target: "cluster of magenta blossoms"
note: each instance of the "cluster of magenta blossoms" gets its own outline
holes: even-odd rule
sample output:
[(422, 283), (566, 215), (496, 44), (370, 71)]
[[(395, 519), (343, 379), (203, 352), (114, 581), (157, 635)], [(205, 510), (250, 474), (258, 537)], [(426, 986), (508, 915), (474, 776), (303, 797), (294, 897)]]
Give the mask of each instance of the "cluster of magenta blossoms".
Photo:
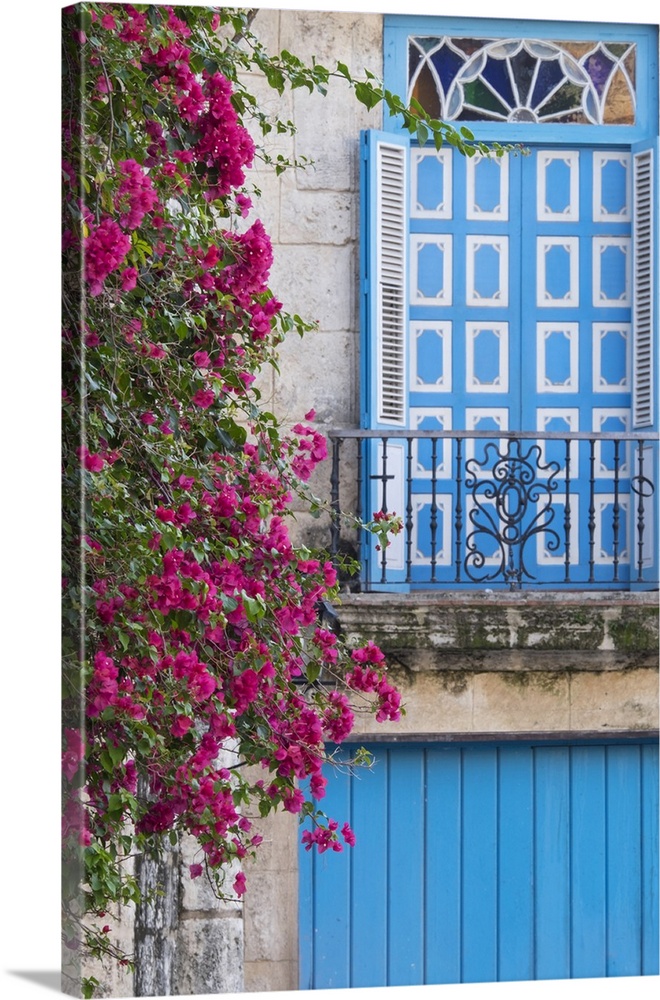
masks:
[[(238, 863), (260, 845), (253, 820), (279, 807), (309, 819), (304, 844), (335, 852), (356, 839), (348, 825), (322, 815), (327, 748), (349, 737), (358, 711), (372, 711), (380, 722), (400, 718), (400, 695), (388, 681), (383, 655), (372, 643), (352, 651), (319, 623), (319, 606), (336, 593), (336, 570), (324, 555), (293, 544), (289, 532), (291, 501), (327, 454), (325, 438), (313, 427), (313, 410), (284, 434), (273, 414), (261, 409), (254, 383), (262, 366), (273, 363), (284, 332), (303, 323), (287, 316), (268, 286), (273, 248), (260, 221), (243, 221), (252, 204), (245, 178), (256, 148), (236, 109), (232, 56), (225, 56), (214, 31), (232, 24), (230, 12), (183, 8), (83, 4), (65, 14), (64, 215), (63, 303), (64, 557), (64, 709), (63, 754), (65, 858), (82, 852), (85, 872), (81, 889), (88, 910), (104, 913), (109, 903), (138, 897), (123, 864), (124, 857), (190, 833), (198, 846), (189, 874), (209, 876), (219, 892), (241, 896), (247, 883)], [(332, 688), (314, 683), (321, 671), (336, 681)], [(87, 293), (81, 323), (80, 273)], [(231, 862), (231, 885), (223, 883)]]

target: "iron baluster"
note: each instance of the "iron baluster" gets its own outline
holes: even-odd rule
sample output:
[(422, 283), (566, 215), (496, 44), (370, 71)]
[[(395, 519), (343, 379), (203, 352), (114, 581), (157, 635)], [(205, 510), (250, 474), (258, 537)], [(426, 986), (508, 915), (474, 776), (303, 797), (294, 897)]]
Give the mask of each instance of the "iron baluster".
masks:
[(589, 549), (589, 582), (593, 583), (595, 578), (594, 574), (595, 560), (595, 528), (596, 524), (595, 513), (595, 441), (592, 437), (589, 441), (590, 448), (589, 457), (590, 470), (589, 479), (589, 498), (590, 496), (588, 523)]
[(455, 548), (456, 582), (460, 582), (461, 576), (462, 548), (461, 538), (463, 522), (462, 521), (462, 498), (461, 494), (462, 478), (462, 437), (456, 438), (456, 477), (455, 475), (456, 489), (455, 524)]
[(617, 437), (614, 441), (614, 491), (613, 514), (612, 524), (613, 530), (613, 580), (618, 582), (619, 558), (619, 532), (620, 522), (619, 487), (619, 467), (620, 463), (619, 454), (619, 448), (620, 442)]
[(436, 497), (437, 475), (437, 437), (431, 438), (431, 459), (432, 473), (431, 478), (432, 498), (430, 514), (431, 556), (431, 582), (436, 582), (437, 546), (436, 534), (437, 532), (437, 506)]
[(406, 456), (407, 462), (406, 513), (406, 582), (411, 582), (412, 576), (412, 543), (413, 521), (412, 482), (412, 446), (413, 438), (407, 437), (407, 452)]
[[(644, 483), (644, 442), (639, 440), (638, 445), (637, 474), (631, 486), (637, 497), (637, 549), (638, 553), (637, 562), (637, 581), (642, 581), (643, 559), (644, 511), (644, 493), (642, 484)], [(641, 488), (637, 490), (635, 485), (635, 481), (640, 483)]]
[(565, 577), (564, 582), (570, 582), (570, 542), (571, 520), (570, 491), (570, 476), (571, 448), (570, 439), (566, 439), (565, 444), (565, 495), (564, 518), (565, 552)]

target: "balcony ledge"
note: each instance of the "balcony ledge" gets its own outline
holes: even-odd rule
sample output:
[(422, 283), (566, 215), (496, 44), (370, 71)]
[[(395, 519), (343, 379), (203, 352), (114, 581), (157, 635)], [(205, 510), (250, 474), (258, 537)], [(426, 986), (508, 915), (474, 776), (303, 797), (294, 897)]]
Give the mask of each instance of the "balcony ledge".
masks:
[(413, 672), (428, 671), (597, 671), (658, 669), (658, 593), (652, 592), (591, 591), (587, 592), (529, 591), (514, 592), (419, 592), (404, 594), (343, 594), (336, 608), (342, 630), (350, 643), (357, 644), (370, 640), (378, 644), (387, 655), (389, 665)]

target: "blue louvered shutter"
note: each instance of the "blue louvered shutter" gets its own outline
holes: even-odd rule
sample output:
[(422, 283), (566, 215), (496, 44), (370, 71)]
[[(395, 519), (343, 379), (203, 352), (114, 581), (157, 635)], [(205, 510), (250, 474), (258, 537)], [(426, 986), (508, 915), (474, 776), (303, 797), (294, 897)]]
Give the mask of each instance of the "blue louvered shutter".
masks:
[[(658, 348), (659, 275), (658, 254), (658, 139), (651, 142), (634, 144), (632, 148), (633, 176), (633, 259), (632, 364), (633, 384), (632, 413), (633, 429), (640, 432), (658, 430), (657, 366)], [(637, 448), (633, 486), (633, 510), (634, 524), (643, 526), (643, 538), (632, 555), (637, 571), (630, 576), (652, 581), (658, 579), (658, 530), (660, 507), (657, 487), (659, 467), (657, 442)], [(656, 484), (655, 494), (651, 494), (650, 482)]]
[[(407, 390), (408, 322), (408, 187), (409, 141), (407, 136), (370, 130), (362, 133), (361, 224), (361, 260), (362, 294), (361, 310), (362, 404), (362, 425), (367, 428), (404, 429), (408, 422)], [(366, 450), (363, 507), (367, 520), (378, 509), (404, 514), (405, 442), (375, 440)], [(394, 538), (386, 554), (388, 583), (397, 587), (405, 580), (403, 535)], [(375, 539), (366, 538), (364, 556), (370, 581), (376, 585), (383, 575), (383, 553), (375, 550)]]

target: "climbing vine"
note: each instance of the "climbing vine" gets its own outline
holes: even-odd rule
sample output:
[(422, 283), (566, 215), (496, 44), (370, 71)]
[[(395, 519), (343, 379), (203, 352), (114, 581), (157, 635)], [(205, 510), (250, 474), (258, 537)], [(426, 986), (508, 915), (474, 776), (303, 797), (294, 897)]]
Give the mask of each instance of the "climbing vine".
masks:
[[(260, 845), (251, 819), (279, 807), (311, 820), (303, 836), (307, 848), (340, 850), (356, 838), (349, 826), (322, 814), (328, 746), (347, 739), (358, 710), (372, 711), (382, 723), (400, 718), (400, 695), (388, 680), (383, 654), (373, 643), (351, 650), (322, 621), (319, 609), (336, 595), (337, 571), (326, 556), (292, 544), (288, 526), (292, 497), (301, 493), (327, 448), (310, 411), (288, 432), (263, 405), (254, 379), (264, 366), (277, 366), (277, 346), (288, 333), (306, 334), (312, 326), (287, 312), (268, 286), (273, 248), (255, 209), (256, 194), (248, 173), (257, 156), (279, 172), (305, 164), (267, 153), (268, 135), (295, 131), (294, 123), (267, 115), (244, 84), (246, 70), (259, 70), (278, 93), (289, 87), (324, 91), (331, 78), (342, 79), (369, 108), (382, 101), (422, 141), (430, 135), (469, 150), (470, 137), (405, 106), (369, 75), (356, 82), (344, 64), (307, 66), (287, 51), (271, 57), (251, 30), (254, 10), (83, 3), (65, 10), (63, 25), (63, 754), (65, 945), (129, 962), (112, 944), (103, 916), (111, 903), (139, 901), (138, 887), (125, 862), (136, 853), (157, 854), (164, 844), (191, 834), (198, 846), (188, 874), (210, 878), (219, 896), (241, 897), (247, 884), (241, 862)], [(386, 545), (389, 525), (376, 517), (371, 526)]]

